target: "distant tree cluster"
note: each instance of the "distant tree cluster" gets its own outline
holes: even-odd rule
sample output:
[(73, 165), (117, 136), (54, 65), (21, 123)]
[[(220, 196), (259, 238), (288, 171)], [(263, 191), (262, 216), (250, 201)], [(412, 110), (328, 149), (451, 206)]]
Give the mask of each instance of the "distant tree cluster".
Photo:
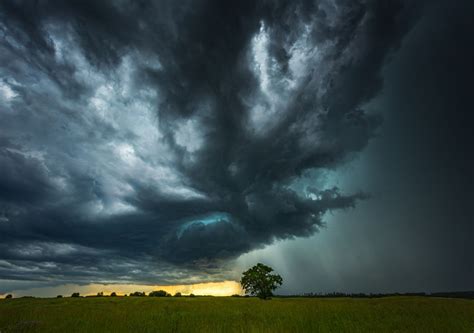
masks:
[[(85, 296), (88, 297), (102, 297), (107, 296), (103, 294), (105, 293), (101, 291), (102, 292), (98, 292), (95, 296)], [(110, 297), (114, 297), (117, 296), (116, 292), (112, 292), (110, 295)]]
[(136, 292), (130, 293), (129, 297), (130, 296), (137, 297), (142, 297), (146, 296), (145, 292), (141, 292), (137, 291)]
[[(153, 291), (148, 294), (149, 297), (171, 297), (172, 295), (164, 290), (156, 290), (158, 291)], [(130, 293), (129, 296), (143, 297), (147, 296), (145, 292), (141, 292), (137, 291), (137, 292)], [(181, 292), (177, 292), (172, 296), (177, 297), (181, 297), (183, 296)], [(190, 294), (189, 297), (193, 297), (195, 296), (194, 294)], [(112, 295), (110, 296), (116, 296), (114, 295), (110, 294)]]
[(80, 293), (76, 292), (72, 293), (71, 297), (80, 297)]
[(159, 290), (157, 291), (153, 291), (149, 293), (149, 296), (152, 297), (168, 297), (172, 295), (163, 290)]

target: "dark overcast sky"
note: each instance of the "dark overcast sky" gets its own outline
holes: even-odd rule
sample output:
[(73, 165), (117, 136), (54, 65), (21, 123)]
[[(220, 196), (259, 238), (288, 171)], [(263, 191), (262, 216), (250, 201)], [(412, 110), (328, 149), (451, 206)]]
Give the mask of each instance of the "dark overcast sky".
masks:
[(472, 102), (474, 7), (472, 1), (352, 1), (337, 0), (291, 1), (22, 1), (0, 1), (0, 293), (19, 288), (76, 283), (177, 284), (238, 278), (241, 270), (260, 261), (270, 264), (285, 277), (284, 293), (337, 290), (351, 292), (462, 290), (474, 289), (473, 203)]

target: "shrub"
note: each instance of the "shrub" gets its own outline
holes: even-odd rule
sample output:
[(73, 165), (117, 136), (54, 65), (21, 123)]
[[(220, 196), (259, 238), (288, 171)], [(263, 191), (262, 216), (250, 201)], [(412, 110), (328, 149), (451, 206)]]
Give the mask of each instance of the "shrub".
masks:
[(64, 296), (60, 295), (57, 295), (56, 298), (62, 298)]
[(80, 297), (80, 293), (76, 292), (74, 293), (72, 293), (71, 297)]
[(112, 297), (116, 297), (118, 295), (114, 292), (113, 292), (109, 295)]
[(179, 292), (176, 292), (174, 296), (175, 297), (180, 297), (183, 295)]
[(5, 299), (12, 299), (13, 298), (12, 294), (7, 294), (9, 295), (6, 295)]

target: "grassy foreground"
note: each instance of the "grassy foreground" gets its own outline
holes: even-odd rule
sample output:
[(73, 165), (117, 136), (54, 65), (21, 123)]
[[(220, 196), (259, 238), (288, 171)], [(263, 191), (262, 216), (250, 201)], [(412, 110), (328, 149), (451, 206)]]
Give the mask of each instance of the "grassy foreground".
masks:
[(122, 297), (105, 297), (101, 298), (25, 299), (0, 300), (0, 332), (182, 332), (457, 332), (474, 333), (474, 300), (415, 297), (392, 297), (377, 299), (362, 299), (340, 298), (329, 299), (305, 298), (277, 298), (267, 301), (251, 298), (211, 297), (182, 298)]

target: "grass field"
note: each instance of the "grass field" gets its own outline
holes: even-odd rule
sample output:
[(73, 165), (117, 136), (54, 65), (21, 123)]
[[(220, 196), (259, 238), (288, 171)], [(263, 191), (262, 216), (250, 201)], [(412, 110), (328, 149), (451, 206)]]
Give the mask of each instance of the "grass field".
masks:
[(0, 332), (182, 332), (444, 332), (474, 332), (474, 300), (415, 297), (390, 297), (378, 299), (363, 299), (341, 298), (326, 299), (308, 298), (275, 298), (269, 301), (252, 298), (210, 297), (182, 298), (124, 297), (104, 297), (100, 298), (20, 299), (0, 300)]

